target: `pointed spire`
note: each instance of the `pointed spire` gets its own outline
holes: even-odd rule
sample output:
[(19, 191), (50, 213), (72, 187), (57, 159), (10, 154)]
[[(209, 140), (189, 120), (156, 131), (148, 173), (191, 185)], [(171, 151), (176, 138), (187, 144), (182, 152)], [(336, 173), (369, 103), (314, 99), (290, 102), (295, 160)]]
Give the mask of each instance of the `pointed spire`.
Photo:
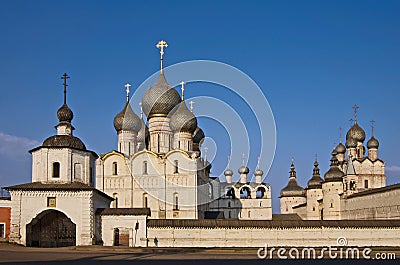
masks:
[(290, 178), (296, 178), (296, 174), (294, 162), (294, 158), (292, 156), (292, 163), (290, 167)]
[(346, 175), (356, 175), (355, 169), (352, 161), (353, 159), (352, 160), (352, 156), (353, 155), (349, 154), (348, 162), (346, 171)]
[(156, 47), (160, 49), (160, 71), (162, 74), (163, 70), (163, 62), (164, 48), (168, 47), (168, 45), (164, 40), (160, 40), (157, 44)]
[(313, 176), (317, 175), (319, 176), (320, 174), (319, 169), (318, 165), (319, 167), (319, 164), (317, 160), (317, 158), (314, 163), (313, 175), (315, 175)]
[(342, 143), (342, 132), (343, 128), (341, 127), (339, 127), (340, 137), (340, 143)]

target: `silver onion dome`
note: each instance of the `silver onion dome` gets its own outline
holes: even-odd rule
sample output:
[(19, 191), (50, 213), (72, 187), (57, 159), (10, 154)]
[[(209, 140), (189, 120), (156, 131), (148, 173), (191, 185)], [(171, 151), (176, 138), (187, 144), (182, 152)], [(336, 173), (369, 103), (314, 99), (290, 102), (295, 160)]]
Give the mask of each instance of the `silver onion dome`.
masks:
[(346, 140), (346, 147), (349, 148), (353, 148), (357, 147), (357, 142), (354, 138), (350, 138)]
[(141, 126), (141, 121), (139, 117), (134, 113), (128, 101), (126, 103), (122, 111), (115, 116), (114, 121), (114, 127), (117, 132), (122, 131), (120, 130), (137, 132), (140, 130)]
[(142, 107), (144, 112), (148, 119), (156, 115), (162, 115), (167, 116), (170, 111), (181, 101), (179, 93), (167, 83), (163, 72), (161, 72), (156, 83), (145, 92), (142, 99)]
[(225, 170), (224, 173), (225, 176), (232, 176), (233, 175), (233, 171), (232, 170), (228, 168), (228, 169)]
[(366, 138), (366, 134), (364, 130), (357, 124), (357, 120), (352, 127), (349, 130), (346, 135), (346, 140), (348, 140), (351, 138), (357, 141), (358, 142), (364, 142), (365, 138)]
[(246, 166), (242, 166), (238, 169), (238, 173), (241, 174), (248, 174), (249, 172), (249, 168)]
[(195, 131), (193, 133), (193, 142), (196, 143), (200, 143), (205, 137), (205, 135), (202, 129), (198, 127), (197, 127)]
[(170, 118), (170, 127), (172, 131), (177, 132), (188, 132), (192, 134), (197, 128), (197, 120), (193, 113), (188, 109), (184, 101), (182, 101), (171, 111), (169, 116)]
[(314, 163), (314, 165), (313, 174), (311, 179), (308, 181), (307, 186), (308, 184), (308, 189), (314, 189), (321, 188), (322, 186), (323, 179), (320, 176), (319, 164), (316, 160)]
[(140, 119), (141, 123), (141, 127), (139, 131), (138, 130), (137, 138), (137, 142), (139, 142), (144, 143), (148, 137), (149, 135), (149, 130), (143, 119)]
[(254, 173), (255, 176), (262, 176), (264, 174), (263, 170), (262, 170), (259, 168), (255, 170)]
[(336, 147), (335, 149), (338, 154), (345, 154), (346, 150), (346, 147), (341, 143), (339, 143)]
[(280, 193), (280, 197), (305, 197), (305, 192), (303, 188), (299, 185), (296, 179), (296, 173), (294, 163), (292, 163), (290, 169), (291, 169), (290, 174), (290, 176), (288, 184), (282, 189)]
[(368, 149), (375, 148), (377, 149), (379, 146), (379, 141), (373, 136), (368, 140), (367, 145)]

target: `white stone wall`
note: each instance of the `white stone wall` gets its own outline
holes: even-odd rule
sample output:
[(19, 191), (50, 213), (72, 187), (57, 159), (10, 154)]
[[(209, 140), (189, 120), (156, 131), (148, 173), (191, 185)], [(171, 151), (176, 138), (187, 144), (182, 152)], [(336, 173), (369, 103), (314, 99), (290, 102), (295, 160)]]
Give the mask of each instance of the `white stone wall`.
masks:
[(384, 192), (369, 194), (370, 195), (359, 196), (342, 200), (342, 219), (360, 219), (364, 220), (379, 219), (400, 219), (400, 189), (392, 189)]
[(343, 183), (341, 182), (325, 182), (322, 184), (323, 200), (323, 215), (322, 219), (325, 220), (340, 220), (341, 218), (341, 203), (339, 194), (343, 194)]
[(337, 246), (337, 239), (340, 237), (346, 237), (349, 246), (400, 246), (400, 228), (369, 228), (365, 229), (359, 228), (335, 228), (331, 227), (323, 228), (295, 228), (291, 229), (281, 228), (191, 228), (176, 228), (170, 227), (166, 228), (148, 227), (148, 238), (150, 247), (154, 246), (154, 239), (157, 238), (159, 247), (264, 247), (266, 243), (270, 247), (286, 246), (299, 247)]
[(320, 220), (321, 218), (321, 214), (320, 203), (317, 201), (323, 198), (322, 189), (308, 189), (306, 192), (307, 199), (306, 214), (307, 217), (303, 219), (314, 220)]
[[(101, 216), (101, 224), (103, 244), (105, 246), (114, 246), (114, 231), (116, 228), (121, 229), (125, 229), (129, 230), (129, 247), (147, 247), (147, 235), (146, 220), (146, 216), (120, 215), (107, 215), (105, 216)], [(135, 231), (136, 223), (139, 223), (138, 230)]]
[(307, 197), (281, 197), (280, 200), (281, 213), (284, 214), (289, 214), (294, 213), (292, 207), (295, 206), (305, 203), (307, 199), (305, 198)]

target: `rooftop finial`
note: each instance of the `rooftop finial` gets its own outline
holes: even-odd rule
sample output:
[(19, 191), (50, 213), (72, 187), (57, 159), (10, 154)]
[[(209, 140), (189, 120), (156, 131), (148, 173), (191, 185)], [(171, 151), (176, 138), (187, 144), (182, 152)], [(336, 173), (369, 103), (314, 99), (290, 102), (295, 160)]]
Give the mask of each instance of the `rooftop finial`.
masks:
[(354, 104), (352, 108), (354, 109), (354, 122), (357, 122), (357, 111), (359, 107), (359, 105), (358, 107), (355, 103), (355, 106)]
[(373, 119), (369, 122), (371, 122), (372, 133), (372, 137), (374, 137), (374, 126), (375, 120)]
[(343, 128), (341, 127), (339, 127), (340, 135), (340, 143), (342, 143), (342, 132)]
[(260, 164), (261, 156), (258, 157), (257, 165), (257, 169), (261, 168), (260, 167)]
[(181, 98), (182, 96), (182, 101), (184, 101), (184, 93), (185, 87), (184, 89), (185, 82), (183, 81), (180, 82), (182, 95)]
[(128, 83), (123, 86), (126, 88), (126, 102), (130, 101), (129, 100), (129, 96), (130, 90), (131, 85)]
[(231, 157), (232, 156), (228, 156), (228, 169), (230, 167)]
[(246, 165), (245, 164), (245, 153), (242, 153), (242, 166)]
[(192, 113), (194, 108), (193, 106), (195, 102), (191, 100), (189, 103), (190, 105), (190, 109)]
[(142, 120), (143, 118), (143, 111), (142, 104), (143, 103), (139, 102), (140, 108), (140, 116)]
[(168, 47), (168, 45), (165, 40), (161, 40), (157, 43), (156, 47), (160, 49), (160, 67), (161, 67), (160, 71), (163, 72), (163, 62), (164, 48)]
[(315, 157), (315, 162), (319, 161), (318, 160), (318, 154), (316, 152)]
[(66, 87), (68, 86), (67, 83), (67, 79), (71, 78), (65, 73), (64, 73), (62, 77), (60, 78), (64, 80), (63, 84), (64, 86), (64, 104), (66, 104), (66, 94), (67, 92)]

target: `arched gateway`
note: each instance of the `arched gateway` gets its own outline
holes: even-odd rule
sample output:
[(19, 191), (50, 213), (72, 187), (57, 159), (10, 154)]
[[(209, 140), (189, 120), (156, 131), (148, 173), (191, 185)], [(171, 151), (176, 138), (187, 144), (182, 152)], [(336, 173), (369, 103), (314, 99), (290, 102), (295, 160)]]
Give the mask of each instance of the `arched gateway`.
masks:
[(26, 227), (26, 242), (27, 246), (36, 247), (53, 247), (76, 246), (76, 225), (63, 213), (59, 211), (55, 210), (45, 210), (36, 216)]

